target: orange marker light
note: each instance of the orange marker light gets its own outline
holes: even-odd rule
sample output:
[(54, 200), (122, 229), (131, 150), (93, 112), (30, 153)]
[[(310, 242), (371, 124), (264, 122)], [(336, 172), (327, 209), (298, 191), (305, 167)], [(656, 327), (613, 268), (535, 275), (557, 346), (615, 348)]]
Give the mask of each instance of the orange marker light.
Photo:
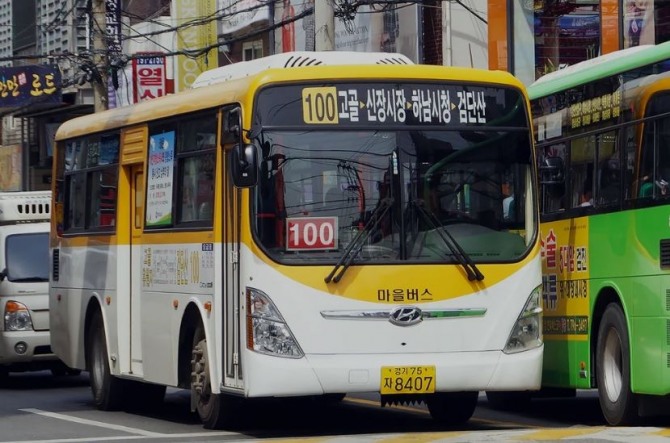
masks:
[(12, 301), (8, 301), (5, 305), (5, 312), (9, 313), (13, 313), (27, 310), (25, 306), (23, 304), (16, 302)]
[(179, 303), (180, 302), (176, 299), (174, 299), (172, 303), (173, 307), (175, 310), (178, 309)]
[(210, 302), (205, 302), (204, 305), (204, 309), (209, 313), (211, 313), (212, 307), (212, 303)]

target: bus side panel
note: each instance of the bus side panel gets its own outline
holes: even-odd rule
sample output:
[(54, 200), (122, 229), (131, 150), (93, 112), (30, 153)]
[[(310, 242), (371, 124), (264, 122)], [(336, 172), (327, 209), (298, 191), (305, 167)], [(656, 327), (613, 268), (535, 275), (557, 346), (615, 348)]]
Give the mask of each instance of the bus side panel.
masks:
[[(118, 355), (118, 343), (116, 331), (116, 310), (118, 309), (116, 295), (116, 262), (110, 256), (110, 237), (93, 237), (85, 241), (77, 238), (61, 238), (55, 247), (58, 251), (58, 280), (51, 280), (49, 293), (51, 336), (53, 350), (68, 366), (79, 369), (85, 369), (85, 319), (87, 308), (92, 298), (97, 298), (98, 304), (102, 307), (110, 355)], [(112, 372), (117, 374), (118, 368), (113, 366)], [(114, 328), (110, 330), (110, 320)]]
[(621, 296), (631, 339), (631, 383), (633, 392), (652, 394), (670, 394), (670, 347), (668, 331), (670, 331), (670, 305), (668, 297), (670, 293), (670, 274), (660, 266), (660, 242), (664, 239), (670, 239), (667, 205), (620, 212), (592, 217), (592, 276), (603, 280), (603, 287), (614, 287)]
[(543, 305), (544, 313), (543, 322), (545, 345), (543, 368), (543, 386), (553, 387), (590, 388), (589, 375), (582, 371), (582, 367), (589, 367), (590, 360), (589, 333), (589, 307), (590, 303), (589, 278), (588, 218), (581, 218), (543, 223), (541, 227), (541, 237), (543, 248)]
[[(136, 354), (142, 360), (143, 378), (148, 381), (174, 386), (178, 385), (179, 334), (184, 313), (190, 303), (195, 303), (200, 312), (205, 312), (204, 306), (207, 301), (215, 307), (214, 292), (215, 269), (220, 269), (220, 257), (216, 256), (212, 231), (180, 233), (179, 238), (184, 243), (165, 243), (167, 238), (176, 239), (160, 233), (145, 233), (142, 237), (142, 244), (133, 247), (139, 248), (140, 263), (136, 267), (143, 276), (142, 286), (134, 289), (132, 296), (138, 298), (142, 315), (140, 324), (141, 330), (141, 351)], [(212, 314), (203, 320), (210, 342), (215, 337)]]

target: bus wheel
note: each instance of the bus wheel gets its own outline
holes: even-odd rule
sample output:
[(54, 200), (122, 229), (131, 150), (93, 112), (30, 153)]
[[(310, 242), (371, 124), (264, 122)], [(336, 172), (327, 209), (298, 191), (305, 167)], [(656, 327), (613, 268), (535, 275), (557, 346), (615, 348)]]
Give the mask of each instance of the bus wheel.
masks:
[(528, 391), (487, 391), (486, 395), (488, 402), (490, 408), (502, 411), (521, 411), (527, 409), (530, 405), (532, 394)]
[(223, 394), (212, 394), (209, 367), (209, 358), (207, 348), (207, 343), (203, 327), (200, 325), (196, 330), (193, 341), (191, 365), (191, 382), (190, 384), (192, 409), (196, 410), (204, 427), (208, 429), (219, 429), (231, 427), (235, 420), (235, 407), (232, 403), (236, 400), (233, 398)]
[(432, 418), (440, 423), (448, 425), (458, 425), (466, 423), (472, 416), (476, 407), (478, 399), (478, 392), (451, 392), (447, 393), (438, 393), (430, 395), (426, 401), (427, 406)]
[(606, 421), (611, 425), (631, 425), (637, 418), (637, 397), (631, 392), (630, 381), (630, 360), (629, 337), (625, 318), (620, 305), (612, 303), (608, 306), (603, 314), (598, 333), (596, 361), (596, 373), (600, 406)]
[(101, 313), (98, 310), (91, 319), (87, 334), (88, 338), (86, 348), (86, 363), (89, 374), (90, 383), (95, 405), (102, 410), (115, 410), (122, 407), (124, 398), (123, 380), (113, 376), (110, 371), (108, 353), (106, 342), (106, 337)]

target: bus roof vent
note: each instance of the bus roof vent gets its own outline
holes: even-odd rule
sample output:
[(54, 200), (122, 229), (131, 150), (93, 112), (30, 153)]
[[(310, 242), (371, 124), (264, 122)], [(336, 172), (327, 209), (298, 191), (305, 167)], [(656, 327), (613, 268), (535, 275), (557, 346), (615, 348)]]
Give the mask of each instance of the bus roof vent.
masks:
[(345, 51), (298, 51), (278, 54), (248, 61), (240, 62), (206, 71), (199, 75), (193, 83), (191, 88), (197, 88), (257, 74), (267, 69), (280, 68), (288, 68), (312, 66), (345, 65), (371, 65), (375, 64), (390, 65), (410, 65), (414, 64), (408, 57), (399, 53), (386, 53), (382, 52), (372, 53)]
[(10, 224), (41, 221), (47, 221), (50, 219), (51, 191), (22, 191), (20, 192), (0, 192), (0, 224)]

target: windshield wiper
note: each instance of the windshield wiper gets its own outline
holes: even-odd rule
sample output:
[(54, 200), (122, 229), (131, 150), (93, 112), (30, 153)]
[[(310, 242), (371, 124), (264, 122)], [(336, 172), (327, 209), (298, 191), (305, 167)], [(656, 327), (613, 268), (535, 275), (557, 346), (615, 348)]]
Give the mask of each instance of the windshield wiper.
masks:
[(447, 228), (442, 225), (434, 214), (426, 208), (425, 200), (412, 200), (412, 203), (417, 209), (429, 226), (434, 229), (459, 263), (465, 270), (470, 281), (476, 280), (480, 281), (484, 279), (484, 276), (477, 267), (472, 259), (462, 248), (453, 236), (448, 232)]
[(364, 226), (351, 241), (345, 250), (342, 256), (333, 269), (323, 280), (327, 283), (333, 282), (338, 283), (346, 271), (362, 248), (373, 229), (379, 224), (393, 204), (393, 200), (390, 196), (382, 199), (371, 215), (367, 222)]

